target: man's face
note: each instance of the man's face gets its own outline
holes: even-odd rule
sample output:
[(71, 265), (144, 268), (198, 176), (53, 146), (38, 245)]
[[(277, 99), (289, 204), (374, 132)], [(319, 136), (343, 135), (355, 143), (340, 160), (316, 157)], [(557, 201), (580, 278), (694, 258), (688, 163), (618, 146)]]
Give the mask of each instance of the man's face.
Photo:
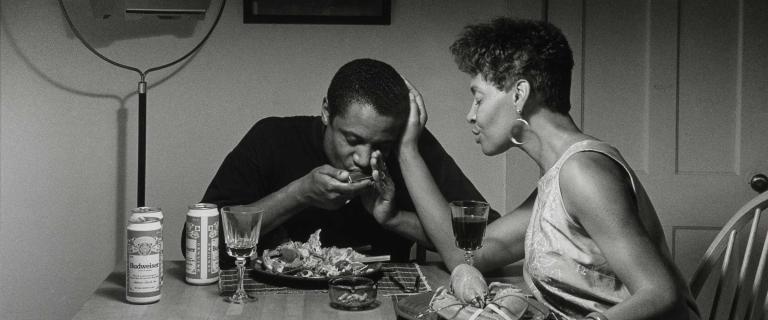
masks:
[(365, 104), (353, 103), (348, 107), (344, 113), (336, 115), (332, 120), (327, 112), (327, 107), (323, 107), (323, 122), (326, 126), (324, 137), (324, 151), (332, 166), (351, 171), (359, 171), (370, 172), (370, 164), (371, 154), (379, 149), (385, 157), (392, 152), (397, 145), (404, 123), (392, 117), (382, 115), (378, 113), (369, 105)]

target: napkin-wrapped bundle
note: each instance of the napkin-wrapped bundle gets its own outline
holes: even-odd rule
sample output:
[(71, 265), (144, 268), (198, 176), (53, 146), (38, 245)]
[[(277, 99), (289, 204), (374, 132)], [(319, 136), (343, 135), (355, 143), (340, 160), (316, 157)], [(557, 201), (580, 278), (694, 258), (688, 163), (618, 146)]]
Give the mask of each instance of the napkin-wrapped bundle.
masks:
[(549, 311), (547, 307), (530, 296), (525, 294), (521, 289), (509, 284), (494, 282), (488, 286), (488, 294), (485, 299), (486, 303), (479, 307), (475, 304), (462, 302), (449, 290), (442, 287), (437, 289), (430, 303), (430, 309), (438, 313), (442, 318), (452, 320), (515, 320), (522, 319), (539, 320), (548, 319)]
[(494, 282), (488, 285), (480, 272), (472, 266), (465, 264), (460, 264), (452, 270), (450, 289), (438, 288), (430, 301), (429, 310), (438, 313), (442, 318), (462, 320), (509, 320), (528, 319), (539, 320), (548, 318), (549, 312), (547, 307), (524, 293), (521, 289), (509, 284)]

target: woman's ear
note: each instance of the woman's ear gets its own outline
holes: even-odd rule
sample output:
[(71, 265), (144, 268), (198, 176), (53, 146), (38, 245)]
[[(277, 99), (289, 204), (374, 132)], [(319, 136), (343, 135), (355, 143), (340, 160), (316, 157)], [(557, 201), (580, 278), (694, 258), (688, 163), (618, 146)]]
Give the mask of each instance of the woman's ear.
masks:
[(514, 92), (514, 97), (513, 95), (515, 105), (518, 113), (522, 114), (525, 103), (529, 97), (530, 93), (530, 83), (524, 79), (516, 81), (512, 89)]
[(323, 124), (327, 126), (329, 123), (329, 115), (327, 103), (327, 98), (324, 97), (323, 100), (321, 110), (321, 120)]

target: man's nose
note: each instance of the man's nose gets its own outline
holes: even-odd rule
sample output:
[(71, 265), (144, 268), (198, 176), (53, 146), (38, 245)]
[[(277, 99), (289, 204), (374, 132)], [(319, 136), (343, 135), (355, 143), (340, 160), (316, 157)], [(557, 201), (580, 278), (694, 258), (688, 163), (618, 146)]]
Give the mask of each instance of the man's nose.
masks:
[(372, 152), (372, 148), (368, 146), (359, 146), (355, 151), (353, 158), (355, 165), (360, 168), (368, 168), (370, 165), (370, 161)]

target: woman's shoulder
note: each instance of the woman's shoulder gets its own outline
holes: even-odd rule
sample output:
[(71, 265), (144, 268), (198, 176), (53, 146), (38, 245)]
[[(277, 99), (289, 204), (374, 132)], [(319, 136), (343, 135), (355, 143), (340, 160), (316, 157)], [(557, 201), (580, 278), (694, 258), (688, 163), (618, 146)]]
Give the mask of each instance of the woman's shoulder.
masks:
[(585, 174), (589, 175), (593, 173), (617, 173), (624, 175), (629, 169), (627, 164), (617, 149), (607, 142), (595, 139), (586, 139), (572, 144), (564, 153), (561, 157), (559, 166), (562, 176), (562, 171), (566, 171), (571, 174)]
[[(566, 207), (579, 208), (583, 205), (594, 206), (607, 206), (616, 201), (624, 202), (632, 200), (634, 190), (631, 177), (624, 165), (614, 158), (599, 152), (577, 152), (570, 157), (563, 164), (559, 174), (559, 185), (564, 203)], [(574, 210), (577, 216), (579, 210)]]

